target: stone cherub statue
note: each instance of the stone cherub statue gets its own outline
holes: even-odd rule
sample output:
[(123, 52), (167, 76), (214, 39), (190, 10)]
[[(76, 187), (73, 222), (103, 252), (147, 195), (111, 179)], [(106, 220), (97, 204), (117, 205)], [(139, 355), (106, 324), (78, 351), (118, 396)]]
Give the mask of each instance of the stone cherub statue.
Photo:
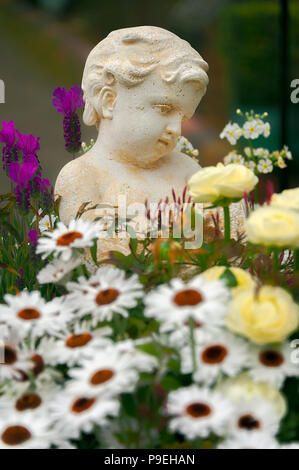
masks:
[[(62, 221), (68, 223), (76, 214), (82, 203), (90, 200), (94, 204), (103, 203), (116, 206), (119, 194), (125, 194), (128, 203), (149, 201), (156, 202), (169, 196), (173, 187), (177, 194), (181, 194), (188, 180), (200, 167), (196, 161), (176, 149), (177, 138), (181, 133), (181, 125), (184, 120), (191, 118), (206, 91), (208, 83), (208, 65), (202, 58), (188, 43), (172, 33), (159, 27), (144, 26), (117, 30), (112, 32), (91, 51), (86, 61), (82, 82), (85, 106), (83, 120), (86, 125), (95, 125), (98, 131), (98, 136), (94, 145), (87, 153), (65, 165), (60, 172), (56, 182), (55, 193), (61, 195), (60, 216)], [(99, 252), (100, 258), (109, 250), (114, 249), (126, 252), (129, 244), (126, 240), (101, 240)], [(93, 220), (97, 217), (98, 209), (94, 209), (85, 213), (83, 217)]]

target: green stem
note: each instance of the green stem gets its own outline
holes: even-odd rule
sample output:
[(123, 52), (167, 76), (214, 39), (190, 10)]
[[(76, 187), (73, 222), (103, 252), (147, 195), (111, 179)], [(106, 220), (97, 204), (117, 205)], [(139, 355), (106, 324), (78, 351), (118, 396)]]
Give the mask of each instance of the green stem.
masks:
[(223, 207), (224, 213), (224, 233), (225, 241), (229, 241), (230, 239), (230, 213), (229, 206), (225, 206)]
[(294, 250), (294, 270), (295, 272), (299, 271), (299, 249), (295, 249), (297, 250)]
[(192, 318), (189, 319), (190, 337), (191, 352), (192, 358), (193, 372), (195, 373), (197, 368), (196, 365), (196, 359), (195, 340), (194, 332), (195, 330), (195, 326), (194, 319)]

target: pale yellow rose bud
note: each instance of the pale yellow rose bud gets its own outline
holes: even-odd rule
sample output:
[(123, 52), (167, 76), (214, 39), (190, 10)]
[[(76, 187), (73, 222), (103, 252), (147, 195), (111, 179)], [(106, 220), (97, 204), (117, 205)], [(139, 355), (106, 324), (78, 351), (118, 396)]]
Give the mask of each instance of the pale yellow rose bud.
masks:
[(230, 304), (229, 312), (226, 317), (225, 322), (228, 329), (235, 333), (241, 334), (257, 344), (265, 344), (284, 341), (298, 326), (299, 318), (299, 305), (294, 302), (292, 296), (285, 290), (279, 287), (267, 286), (262, 286), (257, 293), (254, 288), (249, 290), (242, 290), (233, 298)]
[(253, 190), (258, 181), (258, 179), (254, 173), (245, 166), (233, 163), (225, 166), (220, 163), (216, 166), (214, 166), (203, 168), (193, 175), (188, 182), (189, 193), (195, 202), (213, 202), (220, 198), (242, 199), (244, 192), (249, 192)]
[(251, 213), (245, 224), (245, 228), (247, 235), (249, 241), (256, 244), (262, 244), (268, 246), (299, 248), (299, 214), (293, 210), (285, 209), (271, 205), (272, 206), (261, 207)]
[(295, 189), (291, 189), (285, 190), (278, 194), (273, 194), (272, 198), (271, 199), (271, 206), (276, 207), (291, 209), (299, 211), (299, 188), (293, 188)]

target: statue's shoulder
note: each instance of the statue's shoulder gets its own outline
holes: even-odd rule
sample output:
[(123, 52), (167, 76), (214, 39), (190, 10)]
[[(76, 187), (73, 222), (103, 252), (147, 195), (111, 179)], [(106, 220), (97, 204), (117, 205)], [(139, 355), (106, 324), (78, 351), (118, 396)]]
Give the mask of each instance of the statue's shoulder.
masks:
[(60, 171), (57, 178), (55, 186), (55, 192), (61, 193), (62, 189), (71, 186), (75, 187), (79, 182), (81, 186), (83, 184), (86, 178), (86, 184), (90, 184), (95, 176), (95, 170), (92, 165), (89, 158), (85, 154), (67, 163)]

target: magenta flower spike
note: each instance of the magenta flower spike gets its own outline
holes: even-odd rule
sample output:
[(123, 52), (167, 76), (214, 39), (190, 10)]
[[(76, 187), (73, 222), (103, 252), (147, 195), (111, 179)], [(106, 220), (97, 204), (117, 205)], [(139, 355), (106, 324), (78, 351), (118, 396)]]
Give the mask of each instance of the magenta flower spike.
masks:
[(10, 163), (18, 160), (18, 153), (16, 143), (16, 133), (15, 124), (13, 120), (8, 122), (2, 121), (3, 128), (0, 132), (0, 141), (6, 145), (3, 148), (2, 152), (3, 170), (8, 171)]
[(40, 151), (40, 146), (39, 141), (40, 137), (35, 137), (31, 134), (29, 135), (25, 135), (16, 130), (17, 135), (18, 139), (17, 146), (23, 152), (25, 160), (27, 156), (32, 156), (33, 154), (36, 158), (36, 153), (39, 149)]
[(81, 148), (81, 131), (79, 118), (76, 111), (84, 106), (82, 91), (79, 85), (74, 85), (68, 91), (63, 87), (59, 87), (54, 90), (52, 103), (59, 113), (64, 115), (63, 123), (65, 143), (66, 150), (72, 153), (77, 153)]
[(37, 168), (36, 159), (32, 158), (25, 162), (21, 165), (17, 162), (10, 163), (8, 171), (9, 176), (16, 185), (15, 189), (16, 199), (16, 203), (18, 207), (23, 211), (21, 212), (27, 213), (30, 207), (30, 196), (31, 192), (30, 187), (30, 182)]
[(15, 183), (19, 185), (23, 188), (29, 182), (37, 168), (37, 163), (33, 159), (26, 162), (25, 162), (21, 165), (17, 162), (13, 162), (10, 164), (9, 171), (9, 176)]
[(15, 143), (15, 125), (14, 121), (10, 121), (8, 122), (2, 121), (3, 130), (1, 131), (0, 132), (0, 142), (1, 142), (5, 143), (10, 149)]

